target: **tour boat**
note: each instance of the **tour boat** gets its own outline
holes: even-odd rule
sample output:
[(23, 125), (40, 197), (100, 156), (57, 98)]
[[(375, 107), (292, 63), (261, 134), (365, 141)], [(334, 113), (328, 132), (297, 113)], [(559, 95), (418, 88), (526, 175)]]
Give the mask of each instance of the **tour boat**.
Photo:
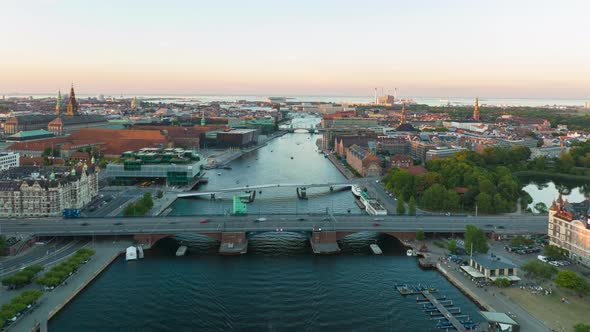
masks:
[(362, 192), (359, 186), (355, 185), (354, 184), (351, 188), (351, 190), (354, 196), (359, 197), (360, 199), (361, 195), (361, 191)]

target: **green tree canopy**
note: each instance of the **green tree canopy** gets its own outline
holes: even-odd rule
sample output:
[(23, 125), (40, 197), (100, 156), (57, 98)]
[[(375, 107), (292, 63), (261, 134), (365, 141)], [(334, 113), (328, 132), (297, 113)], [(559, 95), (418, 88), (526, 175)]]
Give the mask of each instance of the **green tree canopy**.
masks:
[(411, 215), (416, 215), (416, 201), (414, 197), (415, 196), (412, 196), (409, 201), (408, 204), (408, 214)]
[(480, 253), (487, 253), (489, 247), (487, 241), (484, 230), (473, 225), (467, 225), (464, 237), (465, 248), (469, 253), (473, 247), (473, 252)]
[(536, 279), (541, 280), (550, 280), (558, 271), (556, 268), (546, 263), (539, 260), (535, 260), (526, 263), (522, 268), (527, 274)]
[(420, 229), (416, 231), (416, 240), (421, 241), (423, 241), (425, 238), (425, 234), (423, 230), (421, 229)]
[(398, 197), (397, 200), (397, 202), (396, 211), (398, 215), (402, 215), (405, 214), (405, 208), (404, 201), (400, 198), (402, 197)]

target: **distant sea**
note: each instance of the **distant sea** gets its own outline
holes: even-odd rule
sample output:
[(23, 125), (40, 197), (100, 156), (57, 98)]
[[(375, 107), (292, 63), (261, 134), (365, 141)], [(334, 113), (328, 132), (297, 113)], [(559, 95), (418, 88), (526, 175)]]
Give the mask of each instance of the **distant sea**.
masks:
[[(244, 100), (254, 102), (263, 101), (269, 96), (263, 95), (140, 95), (103, 95), (107, 98), (114, 97), (118, 99), (122, 97), (128, 99), (136, 96), (141, 100), (147, 100), (166, 103), (171, 102), (191, 104), (212, 102), (216, 101), (221, 102), (234, 102), (240, 100)], [(551, 98), (535, 99), (537, 98), (492, 98), (480, 97), (479, 100), (480, 105), (501, 106), (550, 106), (554, 107), (563, 106), (584, 106), (585, 101), (590, 101), (590, 96), (586, 99), (573, 99)], [(322, 95), (293, 95), (295, 96), (283, 95), (291, 102), (322, 102), (345, 103), (373, 103), (374, 96), (344, 96)], [(416, 103), (434, 106), (453, 105), (471, 105), (475, 102), (473, 97), (434, 97), (404, 96), (404, 98), (412, 98)], [(6, 97), (24, 97), (31, 96), (34, 98), (40, 98), (55, 97), (55, 95), (45, 94), (7, 94)], [(77, 94), (80, 98), (95, 97), (98, 95), (81, 94)]]

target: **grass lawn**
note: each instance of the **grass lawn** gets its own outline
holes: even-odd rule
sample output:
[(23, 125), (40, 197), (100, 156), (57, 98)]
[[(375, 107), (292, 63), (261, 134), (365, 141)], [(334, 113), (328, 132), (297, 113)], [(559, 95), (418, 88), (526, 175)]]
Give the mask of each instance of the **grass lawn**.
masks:
[[(519, 288), (511, 288), (503, 289), (502, 292), (511, 298), (510, 299), (518, 304), (538, 319), (545, 323), (556, 331), (573, 331), (573, 326), (579, 322), (590, 323), (590, 315), (587, 314), (590, 312), (590, 298), (580, 298), (565, 290), (551, 286), (552, 294), (547, 296), (532, 294), (530, 290), (523, 290)], [(568, 299), (572, 304), (561, 303), (562, 296)]]

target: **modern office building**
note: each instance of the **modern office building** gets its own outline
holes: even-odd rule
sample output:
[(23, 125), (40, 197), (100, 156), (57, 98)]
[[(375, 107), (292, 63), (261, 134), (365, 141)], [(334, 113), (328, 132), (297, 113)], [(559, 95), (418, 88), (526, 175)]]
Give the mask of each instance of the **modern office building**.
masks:
[(206, 163), (206, 159), (192, 151), (179, 148), (168, 148), (164, 149), (154, 148), (144, 148), (137, 151), (132, 151), (124, 152), (118, 161), (107, 165), (106, 172), (106, 176), (119, 184), (133, 184), (147, 180), (160, 182), (170, 185), (184, 185), (192, 183), (198, 176), (202, 175), (202, 171)]
[(19, 166), (19, 162), (20, 156), (18, 153), (10, 152), (0, 152), (0, 171), (6, 170), (13, 167), (17, 167)]

